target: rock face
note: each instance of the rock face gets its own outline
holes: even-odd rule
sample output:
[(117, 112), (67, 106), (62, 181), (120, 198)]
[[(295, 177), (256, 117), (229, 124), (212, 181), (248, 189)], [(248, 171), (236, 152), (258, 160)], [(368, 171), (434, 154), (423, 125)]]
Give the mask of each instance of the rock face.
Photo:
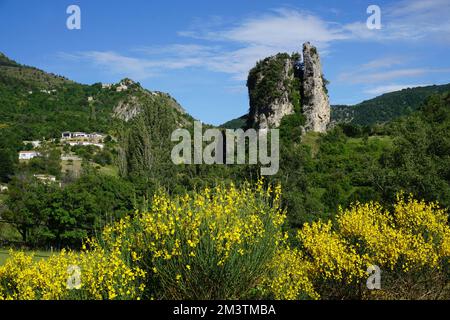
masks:
[(250, 100), (250, 111), (248, 119), (248, 126), (263, 129), (277, 127), (279, 126), (283, 117), (290, 114), (294, 113), (295, 106), (291, 98), (291, 90), (293, 90), (295, 79), (295, 70), (296, 60), (287, 54), (277, 54), (279, 55), (267, 58), (259, 62), (255, 68), (250, 71), (247, 83)]
[(133, 96), (132, 96), (128, 99), (119, 101), (117, 105), (113, 110), (113, 116), (126, 122), (127, 122), (133, 119), (137, 116), (143, 111), (143, 107), (137, 97)]
[(162, 105), (166, 108), (176, 110), (181, 115), (186, 115), (185, 111), (177, 101), (172, 97), (169, 94), (157, 91), (151, 91), (144, 89), (138, 84), (129, 79), (125, 79), (115, 86), (122, 89), (118, 91), (127, 91), (127, 93), (122, 100), (121, 99), (113, 109), (113, 117), (117, 118), (126, 122), (129, 122), (138, 116), (149, 106), (158, 105)]
[(330, 119), (330, 106), (322, 73), (320, 59), (316, 48), (309, 43), (304, 43), (303, 48), (303, 62), (299, 54), (278, 54), (258, 62), (255, 68), (250, 71), (247, 83), (250, 101), (250, 109), (246, 127), (252, 127), (262, 129), (278, 127), (284, 116), (296, 113), (302, 113), (305, 119), (303, 131), (325, 132)]
[(330, 121), (330, 115), (331, 111), (328, 97), (325, 86), (319, 55), (316, 48), (308, 42), (303, 45), (303, 58), (302, 95), (302, 110), (306, 120), (304, 128), (304, 131), (325, 132)]

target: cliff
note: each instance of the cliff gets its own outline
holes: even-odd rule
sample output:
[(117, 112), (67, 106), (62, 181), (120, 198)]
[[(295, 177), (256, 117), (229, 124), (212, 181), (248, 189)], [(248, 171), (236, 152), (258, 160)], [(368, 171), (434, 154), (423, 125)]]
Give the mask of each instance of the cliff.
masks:
[(248, 126), (262, 129), (266, 128), (279, 127), (281, 120), (285, 115), (293, 114), (300, 105), (300, 87), (296, 70), (297, 61), (298, 57), (285, 54), (277, 54), (279, 55), (267, 58), (257, 63), (256, 67), (250, 71), (247, 83), (249, 92), (250, 106), (249, 116), (247, 122)]
[(303, 99), (302, 110), (306, 120), (304, 127), (305, 131), (325, 132), (330, 121), (330, 114), (331, 112), (330, 105), (324, 81), (320, 59), (316, 48), (308, 42), (303, 45), (303, 68), (302, 95)]
[(330, 106), (323, 76), (319, 55), (316, 48), (309, 43), (304, 43), (303, 48), (303, 59), (299, 53), (292, 54), (282, 53), (267, 58), (259, 62), (249, 73), (247, 84), (249, 94), (250, 106), (247, 122), (247, 127), (258, 128), (262, 129), (279, 127), (284, 116), (296, 113), (301, 113), (305, 119), (303, 131), (325, 132), (330, 119)]

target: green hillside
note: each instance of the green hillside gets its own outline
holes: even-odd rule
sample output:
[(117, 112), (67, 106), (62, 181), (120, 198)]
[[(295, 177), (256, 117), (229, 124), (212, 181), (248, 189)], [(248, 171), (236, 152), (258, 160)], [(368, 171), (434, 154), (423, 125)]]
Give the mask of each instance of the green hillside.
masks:
[(169, 108), (178, 110), (176, 111), (181, 114), (185, 112), (177, 102), (167, 94), (158, 92), (152, 93), (144, 89), (137, 83), (131, 82), (130, 89), (121, 91), (117, 90), (118, 85), (103, 88), (101, 84), (86, 85), (73, 82), (61, 76), (45, 72), (36, 68), (19, 64), (0, 53), (0, 125), (11, 127), (16, 127), (22, 139), (35, 139), (59, 137), (61, 131), (95, 131), (108, 132), (111, 128), (114, 108), (121, 102), (132, 96), (138, 96), (140, 102), (159, 100)]
[[(186, 113), (176, 100), (166, 93), (149, 91), (129, 79), (124, 79), (117, 84), (103, 85), (99, 83), (91, 85), (79, 84), (57, 75), (51, 74), (35, 68), (21, 65), (1, 54), (0, 59), (0, 161), (0, 181), (9, 181), (12, 175), (14, 163), (17, 163), (19, 151), (30, 149), (22, 141), (50, 141), (61, 138), (61, 132), (99, 132), (117, 139), (118, 145), (115, 149), (119, 148), (124, 151), (119, 158), (117, 150), (105, 150), (114, 156), (112, 172), (119, 172), (124, 175), (132, 174), (135, 168), (149, 168), (153, 162), (160, 160), (160, 146), (169, 147), (170, 141), (170, 133), (176, 128), (191, 123), (193, 119)], [(144, 167), (141, 161), (129, 160), (135, 158), (128, 153), (138, 152), (135, 148), (144, 148), (150, 153)], [(41, 165), (37, 173), (45, 171)], [(140, 130), (144, 122), (146, 126), (144, 131)], [(63, 162), (63, 168), (68, 167)], [(58, 169), (53, 168), (53, 174)], [(144, 132), (148, 137), (143, 137)], [(104, 161), (99, 161), (104, 165)]]
[(219, 126), (228, 129), (236, 129), (245, 127), (248, 117), (247, 115), (244, 115), (240, 117), (229, 121)]
[[(437, 85), (422, 87), (409, 88), (398, 91), (387, 93), (372, 99), (364, 101), (356, 105), (351, 106), (347, 105), (331, 105), (331, 123), (350, 123), (358, 125), (370, 125), (388, 122), (402, 116), (410, 114), (419, 108), (429, 96), (446, 92), (450, 90), (450, 83), (443, 85)], [(220, 126), (231, 129), (241, 128), (245, 126), (247, 115), (228, 121)]]
[(353, 124), (364, 125), (370, 125), (378, 123), (384, 123), (395, 119), (402, 116), (407, 115), (416, 110), (423, 104), (426, 99), (433, 94), (439, 94), (450, 90), (450, 84), (444, 85), (437, 85), (422, 87), (409, 88), (384, 94), (373, 99), (367, 100), (353, 106), (339, 105), (332, 106), (332, 111), (331, 118), (333, 123), (349, 122)]

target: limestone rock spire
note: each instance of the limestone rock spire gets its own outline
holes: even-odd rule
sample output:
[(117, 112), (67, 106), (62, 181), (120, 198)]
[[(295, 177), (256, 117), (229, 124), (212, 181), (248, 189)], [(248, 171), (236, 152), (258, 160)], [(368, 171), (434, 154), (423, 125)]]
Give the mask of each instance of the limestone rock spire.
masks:
[(322, 68), (319, 55), (316, 48), (308, 42), (303, 45), (303, 64), (302, 87), (302, 110), (306, 120), (304, 128), (304, 131), (325, 132), (330, 121), (330, 116), (331, 110), (322, 72)]

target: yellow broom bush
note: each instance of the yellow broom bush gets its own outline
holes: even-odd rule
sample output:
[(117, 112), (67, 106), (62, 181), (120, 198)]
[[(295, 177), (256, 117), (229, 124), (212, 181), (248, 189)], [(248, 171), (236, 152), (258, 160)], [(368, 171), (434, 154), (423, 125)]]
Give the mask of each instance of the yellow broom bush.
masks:
[(102, 246), (108, 249), (120, 247), (122, 252), (129, 252), (131, 260), (149, 273), (146, 284), (146, 297), (161, 299), (237, 299), (251, 297), (253, 291), (269, 272), (268, 265), (274, 257), (278, 245), (284, 239), (281, 230), (285, 215), (280, 208), (281, 189), (278, 187), (265, 189), (261, 180), (255, 188), (247, 184), (238, 189), (232, 183), (229, 187), (218, 186), (213, 189), (207, 188), (194, 194), (171, 198), (166, 194), (160, 192), (154, 196), (150, 211), (137, 215), (136, 219), (123, 221), (104, 230), (101, 240)]
[[(450, 229), (448, 225), (448, 213), (435, 203), (427, 203), (399, 194), (391, 212), (376, 203), (356, 204), (338, 214), (332, 221), (317, 221), (303, 226), (298, 232), (295, 246), (289, 243), (288, 235), (281, 230), (287, 214), (281, 209), (281, 186), (263, 188), (263, 182), (259, 181), (256, 186), (246, 184), (239, 188), (221, 185), (190, 194), (172, 197), (162, 191), (155, 195), (148, 212), (136, 213), (104, 229), (100, 237), (88, 241), (82, 252), (63, 251), (45, 260), (33, 261), (32, 256), (19, 252), (11, 252), (11, 257), (0, 268), (0, 299), (259, 299), (365, 299), (369, 298), (400, 299), (450, 298), (449, 274), (450, 252)], [(381, 290), (374, 292), (366, 289), (367, 267), (375, 265), (382, 269)], [(79, 288), (67, 288), (70, 266), (76, 266), (81, 270)]]
[[(101, 248), (96, 248), (88, 252), (79, 253), (69, 252), (64, 250), (58, 254), (53, 255), (46, 260), (34, 261), (32, 255), (21, 252), (11, 252), (11, 256), (0, 269), (0, 299), (29, 300), (95, 299), (136, 299), (142, 294), (143, 288), (138, 285), (145, 274), (141, 269), (128, 266), (118, 255), (105, 254)], [(73, 274), (70, 270), (71, 265), (80, 268), (80, 284), (79, 288), (68, 286), (68, 281)]]
[[(298, 237), (302, 244), (302, 249), (309, 263), (314, 264), (310, 277), (322, 297), (337, 298), (361, 298), (365, 297), (398, 298), (441, 298), (450, 296), (449, 277), (449, 245), (450, 229), (447, 222), (448, 214), (435, 203), (428, 204), (400, 194), (392, 212), (385, 211), (378, 203), (357, 204), (346, 210), (341, 210), (335, 222), (306, 224), (298, 233)], [(378, 292), (368, 292), (366, 285), (368, 266), (377, 265), (382, 271), (382, 289)]]

